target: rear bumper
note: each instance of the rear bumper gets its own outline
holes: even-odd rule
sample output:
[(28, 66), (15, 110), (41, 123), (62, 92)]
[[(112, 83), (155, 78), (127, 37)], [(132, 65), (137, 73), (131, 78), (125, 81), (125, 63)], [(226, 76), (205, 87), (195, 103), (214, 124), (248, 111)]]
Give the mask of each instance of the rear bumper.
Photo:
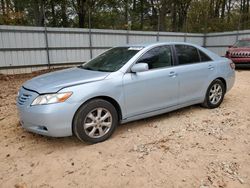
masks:
[(227, 92), (232, 89), (233, 86), (235, 82), (235, 71), (231, 71), (233, 72), (228, 73), (226, 77)]

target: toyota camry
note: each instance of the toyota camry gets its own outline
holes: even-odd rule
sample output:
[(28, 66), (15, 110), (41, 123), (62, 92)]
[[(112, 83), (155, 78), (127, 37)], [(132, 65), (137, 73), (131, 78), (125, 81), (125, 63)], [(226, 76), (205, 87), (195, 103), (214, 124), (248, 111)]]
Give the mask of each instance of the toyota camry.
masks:
[(82, 141), (93, 143), (101, 142), (109, 138), (115, 130), (118, 124), (132, 121), (153, 116), (171, 111), (191, 105), (200, 104), (204, 107), (212, 109), (218, 107), (222, 103), (224, 96), (233, 86), (235, 78), (234, 64), (231, 60), (221, 57), (202, 47), (187, 43), (170, 42), (166, 43), (158, 43), (143, 45), (131, 45), (115, 47), (108, 50), (86, 63), (74, 68), (67, 69), (45, 74), (34, 78), (24, 83), (18, 92), (17, 103), (22, 127), (29, 131), (47, 136), (62, 137), (74, 135)]

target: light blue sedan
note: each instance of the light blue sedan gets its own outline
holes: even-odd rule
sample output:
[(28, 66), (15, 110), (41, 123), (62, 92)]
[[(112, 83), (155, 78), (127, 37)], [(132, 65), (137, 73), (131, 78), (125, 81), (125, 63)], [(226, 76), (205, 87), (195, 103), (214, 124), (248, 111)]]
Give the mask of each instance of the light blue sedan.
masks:
[(93, 143), (101, 142), (109, 138), (113, 133), (118, 124), (132, 121), (164, 113), (190, 105), (199, 104), (208, 108), (216, 108), (222, 103), (225, 93), (231, 89), (235, 80), (235, 66), (231, 60), (221, 57), (199, 46), (186, 43), (157, 43), (146, 45), (133, 45), (116, 47), (107, 51), (86, 63), (78, 67), (50, 73), (39, 76), (32, 79), (23, 84), (19, 91), (17, 99), (17, 105), (19, 112), (22, 126), (29, 131), (44, 135), (56, 137), (60, 137), (76, 135), (80, 140)]

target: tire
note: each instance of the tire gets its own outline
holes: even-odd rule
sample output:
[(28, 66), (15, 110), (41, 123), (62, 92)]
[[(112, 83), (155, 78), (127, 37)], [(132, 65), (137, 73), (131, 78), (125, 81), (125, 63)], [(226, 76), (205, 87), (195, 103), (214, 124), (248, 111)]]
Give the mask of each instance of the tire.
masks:
[(118, 115), (116, 110), (114, 106), (109, 102), (105, 100), (99, 99), (94, 99), (82, 105), (76, 113), (73, 122), (73, 132), (79, 140), (86, 142), (92, 143), (96, 143), (101, 142), (106, 140), (112, 135), (116, 128), (118, 124)]
[(211, 109), (219, 107), (222, 102), (223, 101), (226, 90), (226, 88), (224, 84), (221, 80), (217, 79), (210, 84), (207, 90), (204, 102), (201, 105), (204, 107)]

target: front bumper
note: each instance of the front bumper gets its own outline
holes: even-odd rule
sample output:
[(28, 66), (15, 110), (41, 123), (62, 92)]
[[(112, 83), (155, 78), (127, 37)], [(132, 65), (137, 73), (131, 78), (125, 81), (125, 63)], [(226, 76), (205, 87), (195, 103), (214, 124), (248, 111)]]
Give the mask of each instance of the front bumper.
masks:
[[(77, 108), (74, 104), (67, 103), (67, 102), (45, 105), (41, 105), (31, 106), (32, 101), (39, 95), (35, 92), (31, 91), (21, 88), (19, 91), (19, 96), (17, 100), (17, 108), (19, 112), (20, 117), (20, 121), (23, 128), (31, 132), (43, 135), (55, 137), (63, 137), (72, 135), (72, 124), (73, 118)], [(23, 100), (19, 98), (23, 96), (31, 96), (27, 100), (23, 101)]]
[(249, 57), (245, 57), (237, 58), (232, 57), (230, 58), (236, 65), (239, 64), (250, 64), (250, 58)]

